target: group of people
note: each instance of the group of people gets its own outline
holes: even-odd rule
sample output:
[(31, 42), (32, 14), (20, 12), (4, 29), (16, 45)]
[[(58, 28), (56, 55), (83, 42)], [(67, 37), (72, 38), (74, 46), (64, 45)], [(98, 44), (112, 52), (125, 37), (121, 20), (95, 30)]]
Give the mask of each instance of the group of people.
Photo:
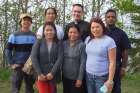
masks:
[[(128, 38), (124, 31), (115, 26), (117, 19), (117, 15), (115, 10), (111, 9), (107, 10), (105, 14), (106, 27), (101, 18), (97, 17), (92, 18), (89, 23), (81, 19), (84, 13), (84, 7), (80, 4), (74, 4), (72, 8), (72, 15), (74, 20), (67, 25), (66, 26), (64, 32), (61, 26), (55, 24), (55, 20), (57, 16), (57, 12), (55, 8), (50, 7), (45, 10), (45, 20), (44, 24), (40, 27), (36, 33), (31, 32), (30, 27), (32, 23), (32, 17), (27, 14), (23, 14), (20, 19), (20, 31), (13, 33), (9, 36), (8, 42), (6, 50), (7, 59), (12, 69), (12, 81), (11, 79), (12, 93), (19, 93), (23, 78), (25, 82), (25, 93), (34, 93), (33, 84), (35, 84), (39, 92), (40, 93), (57, 93), (57, 79), (62, 75), (63, 89), (63, 93), (104, 93), (101, 88), (104, 86), (106, 87), (108, 92), (117, 93), (121, 93), (121, 79), (125, 74), (127, 64), (128, 54), (128, 49), (131, 48)], [(33, 67), (37, 75), (27, 75), (22, 69), (25, 63), (30, 56), (32, 61)]]

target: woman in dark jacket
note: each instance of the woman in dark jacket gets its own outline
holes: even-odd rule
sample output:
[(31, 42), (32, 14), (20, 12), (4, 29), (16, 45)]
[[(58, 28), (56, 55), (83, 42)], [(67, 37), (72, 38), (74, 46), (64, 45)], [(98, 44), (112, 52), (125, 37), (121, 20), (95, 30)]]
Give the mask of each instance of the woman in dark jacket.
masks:
[(84, 72), (84, 70), (86, 59), (85, 46), (83, 42), (79, 39), (80, 35), (80, 31), (77, 25), (75, 24), (71, 24), (69, 27), (67, 33), (68, 31), (68, 40), (64, 41), (63, 45), (64, 49), (64, 54), (62, 67), (63, 81), (63, 93), (83, 93), (83, 88), (82, 83)]
[(41, 40), (37, 40), (34, 46), (33, 47), (31, 55), (32, 63), (33, 61), (33, 66), (35, 70), (37, 73), (37, 82), (36, 80), (37, 87), (39, 91), (39, 93), (56, 93), (56, 73), (59, 69), (62, 61), (62, 57), (63, 53), (61, 43), (59, 42), (58, 41), (56, 33), (56, 29), (54, 24), (49, 22), (46, 22), (43, 29), (44, 33), (43, 31), (43, 38)]

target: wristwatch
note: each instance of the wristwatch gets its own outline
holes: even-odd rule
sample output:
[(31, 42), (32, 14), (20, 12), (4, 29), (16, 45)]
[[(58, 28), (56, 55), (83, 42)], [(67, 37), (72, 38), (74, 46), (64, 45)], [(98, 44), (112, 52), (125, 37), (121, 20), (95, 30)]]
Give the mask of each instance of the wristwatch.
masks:
[(114, 83), (114, 81), (112, 80), (107, 82), (109, 82), (109, 84), (113, 85)]

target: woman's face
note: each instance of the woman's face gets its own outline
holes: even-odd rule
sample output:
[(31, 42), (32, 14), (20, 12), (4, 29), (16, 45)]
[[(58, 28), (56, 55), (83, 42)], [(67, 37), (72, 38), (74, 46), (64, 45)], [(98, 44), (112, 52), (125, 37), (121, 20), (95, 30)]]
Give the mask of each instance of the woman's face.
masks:
[(74, 27), (71, 27), (68, 32), (68, 37), (70, 41), (75, 41), (79, 39), (79, 34), (78, 30)]
[(94, 22), (92, 22), (91, 27), (91, 34), (96, 38), (98, 38), (102, 36), (103, 34), (103, 26), (102, 28), (101, 24)]
[(54, 39), (55, 35), (55, 31), (53, 27), (50, 25), (46, 25), (45, 30), (44, 28), (44, 32), (45, 38), (50, 39)]
[(56, 15), (53, 9), (48, 9), (46, 13), (45, 18), (47, 22), (54, 22), (56, 18)]

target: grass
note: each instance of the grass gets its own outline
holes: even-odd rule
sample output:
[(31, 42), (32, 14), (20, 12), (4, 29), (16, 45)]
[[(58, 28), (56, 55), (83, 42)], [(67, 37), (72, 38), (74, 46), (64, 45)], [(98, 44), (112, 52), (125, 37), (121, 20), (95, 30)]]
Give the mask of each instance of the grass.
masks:
[[(132, 74), (127, 74), (126, 76), (122, 81), (122, 93), (140, 93), (140, 74), (136, 74), (130, 75)], [(10, 93), (10, 70), (8, 69), (0, 69), (0, 93)], [(58, 86), (58, 93), (62, 93), (62, 85), (61, 82)], [(24, 83), (23, 86), (20, 93), (24, 93)], [(38, 91), (34, 92), (37, 93), (37, 92)]]
[(123, 79), (122, 84), (122, 93), (140, 93), (140, 73), (138, 74), (131, 75), (129, 74)]

